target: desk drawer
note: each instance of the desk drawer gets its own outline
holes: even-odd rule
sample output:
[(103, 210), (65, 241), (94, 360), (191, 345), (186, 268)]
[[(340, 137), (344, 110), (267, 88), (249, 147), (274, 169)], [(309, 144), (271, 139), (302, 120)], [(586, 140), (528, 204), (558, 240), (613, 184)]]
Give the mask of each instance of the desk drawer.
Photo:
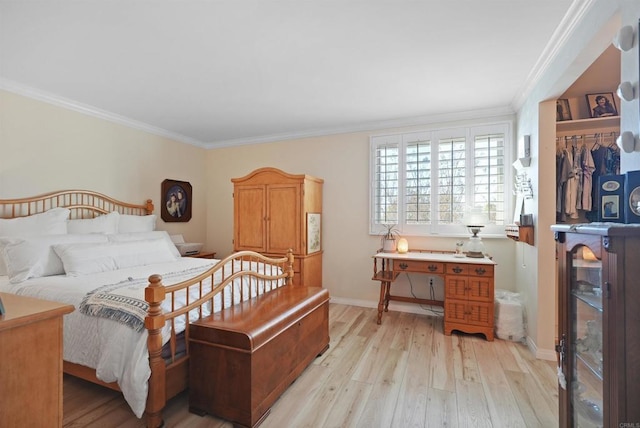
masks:
[(475, 276), (492, 277), (494, 276), (494, 266), (492, 265), (469, 265), (469, 273), (467, 273), (471, 276)]
[(493, 277), (494, 271), (494, 265), (474, 264), (448, 263), (446, 266), (446, 273), (449, 275), (463, 275), (474, 276)]
[(449, 275), (468, 275), (469, 273), (469, 266), (468, 264), (460, 263), (448, 263), (446, 266), (446, 274)]
[(394, 260), (393, 267), (394, 272), (416, 272), (423, 273), (440, 274), (444, 273), (444, 263), (426, 261), (406, 260)]

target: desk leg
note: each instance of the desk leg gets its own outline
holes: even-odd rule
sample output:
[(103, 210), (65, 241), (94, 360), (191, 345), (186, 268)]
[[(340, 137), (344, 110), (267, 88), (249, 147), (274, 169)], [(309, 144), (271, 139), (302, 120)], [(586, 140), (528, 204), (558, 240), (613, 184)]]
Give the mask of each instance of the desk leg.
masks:
[[(385, 307), (385, 297), (387, 293), (387, 282), (385, 281), (381, 281), (380, 286), (380, 294), (378, 307), (377, 324), (380, 325), (382, 317), (382, 313)], [(388, 302), (387, 300), (387, 304), (388, 306)]]
[(384, 311), (387, 312), (388, 312), (388, 308), (390, 299), (390, 292), (391, 282), (387, 282), (386, 284), (385, 297), (385, 302)]

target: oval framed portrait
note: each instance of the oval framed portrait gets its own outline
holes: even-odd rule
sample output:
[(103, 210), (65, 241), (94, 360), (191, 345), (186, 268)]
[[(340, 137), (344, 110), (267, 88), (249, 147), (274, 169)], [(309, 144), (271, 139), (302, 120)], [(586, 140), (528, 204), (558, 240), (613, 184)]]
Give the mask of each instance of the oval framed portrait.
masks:
[(639, 186), (637, 187), (636, 187), (630, 192), (628, 200), (630, 211), (637, 216), (640, 216), (640, 186)]
[(191, 184), (187, 182), (169, 179), (165, 179), (162, 183), (161, 188), (161, 218), (166, 222), (187, 222), (191, 219), (192, 205), (192, 188)]

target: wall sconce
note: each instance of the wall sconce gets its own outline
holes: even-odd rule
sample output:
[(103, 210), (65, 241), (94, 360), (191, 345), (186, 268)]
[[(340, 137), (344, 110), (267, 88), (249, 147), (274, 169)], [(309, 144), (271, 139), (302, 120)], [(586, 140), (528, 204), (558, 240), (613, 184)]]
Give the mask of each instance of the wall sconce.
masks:
[(403, 238), (400, 238), (397, 243), (397, 252), (401, 254), (407, 253), (408, 251), (408, 243), (407, 239)]
[(626, 101), (632, 101), (635, 97), (635, 92), (633, 84), (630, 82), (626, 81), (621, 83), (618, 87), (616, 92), (618, 96), (622, 99)]
[(520, 158), (515, 161), (512, 165), (515, 170), (519, 173), (523, 172), (525, 168), (530, 166), (531, 159), (530, 157), (526, 157), (524, 158)]
[(512, 165), (518, 172), (522, 171), (525, 167), (529, 167), (531, 162), (530, 139), (530, 135), (524, 135), (523, 140), (524, 138), (524, 157), (517, 159)]
[(633, 46), (634, 40), (634, 31), (632, 26), (628, 25), (621, 28), (618, 32), (614, 38), (612, 42), (614, 46), (618, 49), (622, 51), (626, 51), (630, 50)]
[(616, 143), (618, 147), (622, 150), (627, 153), (632, 153), (635, 149), (635, 137), (631, 131), (625, 131), (616, 139)]

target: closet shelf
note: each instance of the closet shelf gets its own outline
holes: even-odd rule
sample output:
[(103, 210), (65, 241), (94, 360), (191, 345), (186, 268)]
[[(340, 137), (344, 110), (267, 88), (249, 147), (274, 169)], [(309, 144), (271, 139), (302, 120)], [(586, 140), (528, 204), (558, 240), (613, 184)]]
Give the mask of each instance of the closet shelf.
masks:
[(572, 131), (590, 129), (613, 127), (620, 127), (620, 116), (612, 116), (610, 117), (592, 118), (563, 121), (556, 122), (556, 131)]

